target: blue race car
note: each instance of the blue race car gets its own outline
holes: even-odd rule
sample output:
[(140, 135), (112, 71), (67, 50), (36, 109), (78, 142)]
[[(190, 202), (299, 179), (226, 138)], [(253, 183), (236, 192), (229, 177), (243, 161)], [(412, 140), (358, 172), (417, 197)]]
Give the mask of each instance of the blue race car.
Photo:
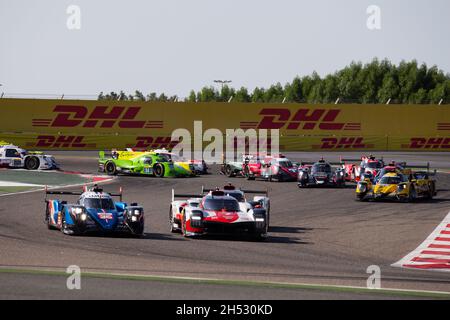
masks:
[[(142, 207), (135, 203), (129, 205), (122, 201), (122, 190), (117, 194), (107, 193), (96, 185), (91, 189), (84, 188), (83, 192), (73, 192), (46, 190), (46, 206), (45, 221), (49, 229), (58, 229), (63, 233), (69, 235), (76, 235), (90, 233), (94, 233), (115, 234), (119, 233), (140, 236), (144, 235), (144, 211)], [(47, 200), (47, 195), (63, 195), (80, 196), (78, 200), (75, 204), (70, 204), (66, 201), (56, 200)], [(119, 197), (121, 201), (117, 202), (113, 201), (113, 197)]]

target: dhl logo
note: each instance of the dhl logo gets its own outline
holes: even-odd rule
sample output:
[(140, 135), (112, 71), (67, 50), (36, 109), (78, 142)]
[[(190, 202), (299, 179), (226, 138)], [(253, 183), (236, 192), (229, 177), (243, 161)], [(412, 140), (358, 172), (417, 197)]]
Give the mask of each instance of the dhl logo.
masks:
[(166, 149), (170, 150), (174, 148), (178, 143), (178, 141), (172, 141), (172, 139), (169, 135), (169, 137), (160, 136), (158, 137), (144, 136), (138, 136), (136, 139), (136, 143), (133, 145), (127, 145), (128, 148), (130, 148), (138, 150), (161, 149)]
[(315, 109), (301, 108), (291, 115), (291, 110), (283, 108), (265, 108), (260, 111), (259, 115), (263, 117), (260, 122), (244, 121), (240, 122), (240, 127), (244, 129), (254, 128), (263, 129), (311, 130), (317, 129), (330, 131), (343, 130), (347, 130), (356, 131), (361, 130), (361, 123), (352, 123), (336, 122), (337, 118), (342, 110), (338, 109)]
[(62, 135), (58, 136), (48, 135), (39, 135), (36, 139), (36, 143), (30, 143), (27, 145), (31, 147), (44, 148), (67, 148), (78, 149), (95, 148), (97, 144), (93, 143), (89, 144), (84, 142), (84, 136), (68, 136)]
[(365, 143), (363, 137), (342, 137), (340, 138), (331, 137), (327, 138), (321, 138), (321, 145), (313, 145), (312, 148), (315, 149), (329, 149), (327, 150), (334, 149), (369, 149), (374, 147), (374, 145)]
[(402, 148), (413, 149), (450, 149), (450, 137), (444, 138), (443, 137), (437, 138), (428, 138), (422, 137), (420, 138), (411, 138), (410, 143), (405, 145), (402, 145)]
[(140, 128), (156, 129), (163, 128), (163, 121), (159, 121), (135, 120), (142, 107), (130, 107), (116, 106), (112, 107), (102, 106), (96, 106), (91, 112), (86, 106), (72, 105), (58, 105), (52, 110), (56, 114), (54, 118), (46, 119), (33, 119), (32, 122), (33, 127), (52, 127), (63, 128), (72, 127), (95, 128), (112, 128), (117, 125), (119, 128), (126, 129), (142, 129)]

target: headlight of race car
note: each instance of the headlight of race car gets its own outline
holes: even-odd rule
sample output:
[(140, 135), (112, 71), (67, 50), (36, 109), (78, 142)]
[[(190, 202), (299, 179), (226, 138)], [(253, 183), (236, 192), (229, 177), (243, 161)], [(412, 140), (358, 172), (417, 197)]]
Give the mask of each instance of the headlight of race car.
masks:
[(87, 219), (87, 214), (84, 208), (82, 207), (73, 207), (69, 210), (71, 210), (72, 215), (78, 218), (83, 221), (86, 221)]
[(143, 209), (141, 208), (131, 208), (127, 210), (126, 211), (125, 213), (129, 219), (133, 222), (134, 222), (138, 221), (143, 214)]
[(361, 192), (365, 192), (367, 189), (367, 185), (364, 183), (358, 183), (358, 190)]
[(399, 184), (397, 187), (398, 192), (400, 192), (404, 190), (406, 186), (405, 184)]

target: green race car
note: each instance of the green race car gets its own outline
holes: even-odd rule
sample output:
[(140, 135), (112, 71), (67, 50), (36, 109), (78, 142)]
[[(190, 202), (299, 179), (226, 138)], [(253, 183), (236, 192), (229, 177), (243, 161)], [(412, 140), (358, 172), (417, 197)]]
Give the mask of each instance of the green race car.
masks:
[(171, 159), (164, 155), (153, 152), (118, 151), (113, 151), (110, 156), (106, 156), (104, 150), (99, 153), (99, 171), (106, 173), (109, 175), (126, 174), (148, 175), (158, 177), (187, 177), (195, 175), (194, 172), (194, 168), (188, 165), (171, 161)]

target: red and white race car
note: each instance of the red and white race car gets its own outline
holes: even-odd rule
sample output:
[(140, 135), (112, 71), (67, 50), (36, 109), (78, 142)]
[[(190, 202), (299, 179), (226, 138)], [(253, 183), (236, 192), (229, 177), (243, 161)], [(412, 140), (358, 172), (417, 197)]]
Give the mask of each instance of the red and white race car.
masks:
[[(245, 190), (237, 189), (233, 185), (228, 185), (221, 189), (217, 188), (213, 190), (203, 188), (202, 194), (198, 195), (192, 194), (176, 194), (172, 189), (172, 199), (170, 207), (169, 216), (170, 228), (171, 232), (180, 232), (186, 237), (200, 236), (206, 234), (245, 234), (253, 236), (258, 239), (265, 239), (268, 233), (270, 218), (270, 202), (266, 191)], [(246, 193), (261, 194), (248, 201), (245, 196)]]
[(291, 161), (284, 156), (285, 155), (280, 154), (280, 155), (262, 157), (257, 157), (251, 158), (243, 164), (245, 177), (250, 180), (261, 179), (271, 181), (296, 181), (298, 173), (298, 164)]
[(381, 169), (385, 167), (385, 164), (383, 158), (378, 159), (372, 155), (367, 156), (363, 156), (359, 159), (351, 159), (341, 158), (342, 166), (345, 172), (345, 180), (347, 181), (356, 182), (360, 181), (364, 174), (369, 174), (375, 177)]

